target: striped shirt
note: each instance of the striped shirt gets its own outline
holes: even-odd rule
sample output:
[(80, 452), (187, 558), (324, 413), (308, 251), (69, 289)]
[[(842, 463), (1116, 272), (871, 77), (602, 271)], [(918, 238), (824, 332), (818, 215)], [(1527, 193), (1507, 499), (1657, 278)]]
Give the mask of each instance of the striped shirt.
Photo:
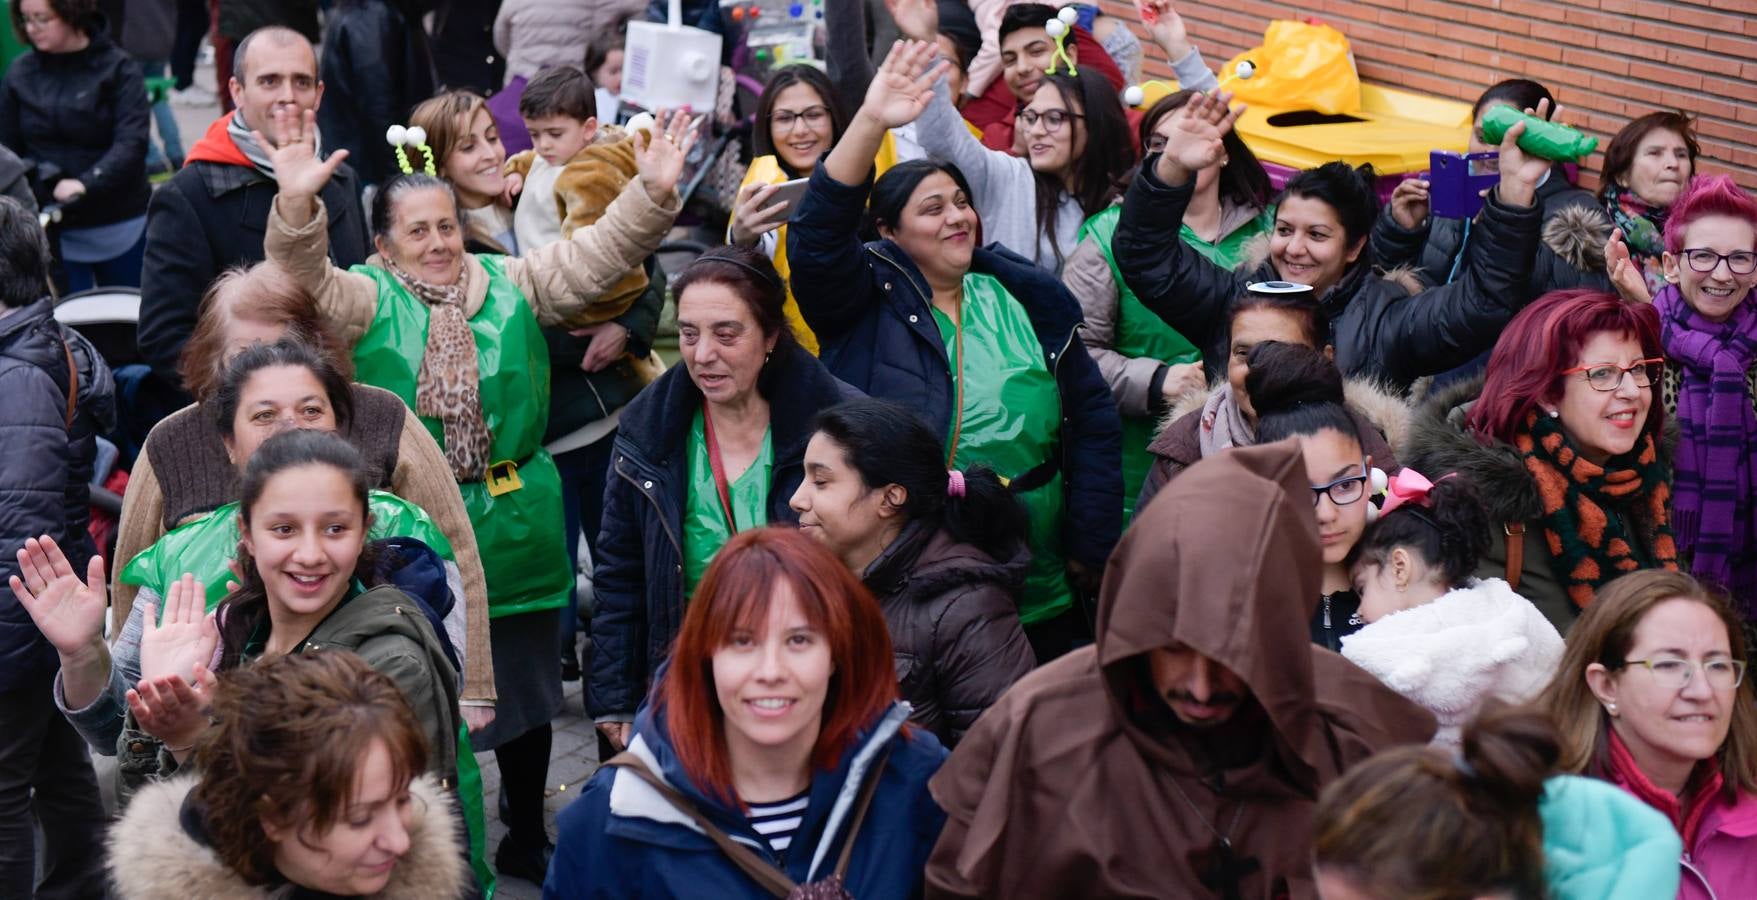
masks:
[(751, 803), (748, 807), (748, 819), (754, 831), (765, 839), (778, 856), (784, 858), (794, 835), (799, 828), (809, 800), (809, 788), (794, 797), (772, 803), (762, 804)]

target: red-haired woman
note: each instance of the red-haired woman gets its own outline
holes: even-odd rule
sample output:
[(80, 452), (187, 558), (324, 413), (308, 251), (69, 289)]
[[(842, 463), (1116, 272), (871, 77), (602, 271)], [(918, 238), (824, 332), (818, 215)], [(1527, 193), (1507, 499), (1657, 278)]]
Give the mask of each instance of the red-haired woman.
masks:
[[(1656, 401), (1664, 367), (1659, 318), (1652, 306), (1627, 304), (1613, 294), (1584, 290), (1550, 292), (1512, 319), (1490, 355), (1485, 381), (1441, 392), (1414, 415), (1401, 461), (1422, 471), (1460, 472), (1476, 484), (1489, 504), (1493, 542), (1477, 573), (1483, 577), (1502, 577), (1537, 606), (1564, 635), (1599, 587), (1624, 573), (1645, 568), (1677, 568), (1676, 551), (1669, 523), (1670, 461), (1662, 455), (1664, 406)], [(1461, 422), (1455, 412), (1479, 393)]]
[(690, 603), (670, 659), (636, 721), (629, 749), (595, 773), (581, 797), (559, 817), (560, 834), (543, 897), (708, 896), (723, 898), (785, 896), (793, 887), (838, 877), (848, 894), (868, 900), (919, 895), (925, 863), (945, 818), (926, 788), (947, 753), (932, 734), (904, 727), (910, 708), (899, 701), (887, 625), (878, 604), (850, 571), (823, 545), (789, 527), (748, 530), (728, 540), (710, 565)]
[[(1662, 262), (1667, 283), (1651, 298), (1661, 318), (1661, 338), (1669, 361), (1661, 393), (1667, 412), (1677, 417), (1679, 432), (1672, 511), (1680, 550), (1695, 576), (1724, 586), (1748, 605), (1757, 597), (1757, 505), (1753, 501), (1757, 467), (1757, 300), (1757, 202), (1726, 176), (1696, 178), (1673, 205), (1666, 221)], [(1632, 301), (1648, 300), (1645, 281), (1633, 264), (1622, 261), (1629, 253), (1612, 242), (1619, 291)]]

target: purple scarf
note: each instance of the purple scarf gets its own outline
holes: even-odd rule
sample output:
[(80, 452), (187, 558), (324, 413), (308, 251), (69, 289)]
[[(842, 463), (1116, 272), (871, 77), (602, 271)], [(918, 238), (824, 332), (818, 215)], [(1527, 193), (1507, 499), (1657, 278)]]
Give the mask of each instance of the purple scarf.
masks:
[(1672, 524), (1681, 552), (1691, 552), (1693, 574), (1729, 588), (1748, 609), (1757, 603), (1757, 540), (1752, 493), (1757, 474), (1757, 416), (1747, 381), (1757, 350), (1757, 294), (1747, 297), (1724, 323), (1709, 322), (1689, 306), (1676, 285), (1665, 285), (1653, 302), (1662, 316), (1662, 342), (1668, 358), (1678, 367), (1680, 378), (1677, 412), (1681, 440), (1675, 461)]

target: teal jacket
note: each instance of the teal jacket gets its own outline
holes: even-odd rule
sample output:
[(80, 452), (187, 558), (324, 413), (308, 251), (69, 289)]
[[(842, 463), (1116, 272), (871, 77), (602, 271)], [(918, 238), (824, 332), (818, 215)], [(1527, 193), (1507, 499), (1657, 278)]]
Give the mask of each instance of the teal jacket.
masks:
[(1552, 900), (1650, 900), (1678, 895), (1682, 841), (1667, 818), (1612, 783), (1580, 776), (1564, 775), (1548, 778), (1539, 810), (1543, 825), (1546, 878)]

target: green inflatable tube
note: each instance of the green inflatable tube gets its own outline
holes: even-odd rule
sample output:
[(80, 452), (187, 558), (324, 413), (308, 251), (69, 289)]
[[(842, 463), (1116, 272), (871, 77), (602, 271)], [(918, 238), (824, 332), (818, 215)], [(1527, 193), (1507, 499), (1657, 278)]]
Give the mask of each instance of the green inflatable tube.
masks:
[(1526, 122), (1526, 129), (1517, 142), (1522, 151), (1544, 159), (1560, 162), (1576, 162), (1590, 155), (1597, 148), (1598, 140), (1571, 127), (1547, 121), (1519, 111), (1510, 106), (1499, 104), (1490, 107), (1483, 115), (1481, 129), (1485, 144), (1499, 144), (1508, 130), (1517, 122)]

